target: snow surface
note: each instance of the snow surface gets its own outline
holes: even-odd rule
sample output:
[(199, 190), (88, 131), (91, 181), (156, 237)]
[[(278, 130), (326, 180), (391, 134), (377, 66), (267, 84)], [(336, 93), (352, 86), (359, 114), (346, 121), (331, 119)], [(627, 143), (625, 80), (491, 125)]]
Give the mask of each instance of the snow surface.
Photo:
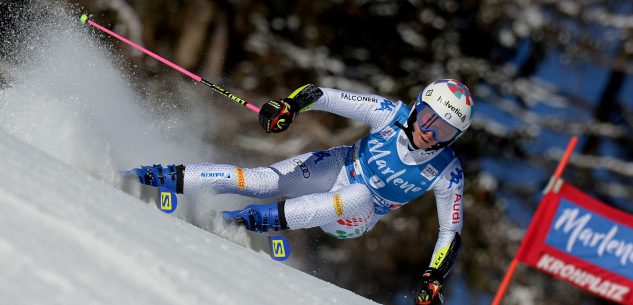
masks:
[(0, 294), (5, 304), (294, 304), (376, 304), (362, 297), (272, 260), (269, 256), (255, 252), (173, 217), (168, 216), (117, 188), (68, 165), (2, 132), (0, 136), (0, 154), (3, 160), (3, 177), (0, 181), (0, 275)]
[[(212, 225), (204, 230), (178, 218), (165, 215), (152, 206), (121, 190), (116, 171), (144, 164), (163, 162), (175, 163), (213, 161), (218, 150), (200, 139), (212, 129), (213, 115), (208, 106), (209, 92), (192, 89), (192, 82), (182, 82), (182, 87), (166, 92), (135, 83), (131, 67), (126, 68), (119, 48), (106, 43), (107, 39), (79, 24), (77, 14), (69, 14), (60, 1), (34, 1), (26, 15), (33, 14), (39, 18), (24, 18), (14, 37), (6, 37), (1, 47), (12, 50), (1, 62), (8, 64), (9, 80), (0, 89), (0, 157), (2, 168), (0, 179), (0, 304), (252, 304), (376, 304), (364, 298), (273, 260), (267, 255), (249, 249), (250, 240), (243, 230), (236, 231)], [(194, 214), (203, 223), (206, 212), (202, 209)], [(191, 92), (191, 96), (183, 99), (182, 91)], [(209, 231), (227, 236), (231, 241), (215, 235)], [(224, 202), (210, 202), (216, 208)], [(206, 108), (197, 103), (202, 99)]]

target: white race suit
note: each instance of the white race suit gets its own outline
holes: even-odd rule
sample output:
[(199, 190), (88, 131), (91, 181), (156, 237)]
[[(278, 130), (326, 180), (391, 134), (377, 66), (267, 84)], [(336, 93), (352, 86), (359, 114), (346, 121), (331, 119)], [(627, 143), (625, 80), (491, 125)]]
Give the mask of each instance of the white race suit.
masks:
[(410, 111), (409, 107), (400, 101), (394, 102), (378, 95), (360, 94), (322, 87), (323, 94), (309, 110), (322, 110), (366, 123), (370, 126), (370, 133), (352, 146), (343, 146), (296, 156), (267, 167), (243, 168), (231, 165), (203, 163), (185, 165), (183, 193), (188, 194), (204, 191), (219, 193), (231, 193), (260, 198), (291, 197), (285, 201), (285, 215), (288, 227), (294, 229), (320, 227), (326, 232), (338, 238), (351, 238), (360, 236), (371, 229), (386, 214), (431, 190), (434, 191), (439, 221), (439, 234), (430, 264), (437, 267), (444, 259), (451, 243), (462, 227), (462, 202), (464, 179), (460, 163), (449, 146), (435, 150), (413, 149), (404, 131), (395, 126), (396, 121), (405, 125)]

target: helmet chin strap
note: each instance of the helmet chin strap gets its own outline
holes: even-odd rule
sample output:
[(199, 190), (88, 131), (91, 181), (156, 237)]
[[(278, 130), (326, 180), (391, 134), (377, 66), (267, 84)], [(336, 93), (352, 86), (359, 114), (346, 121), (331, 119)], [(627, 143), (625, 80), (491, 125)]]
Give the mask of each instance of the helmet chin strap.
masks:
[(396, 121), (395, 124), (397, 127), (403, 130), (409, 141), (409, 144), (416, 150), (420, 149), (420, 148), (416, 146), (413, 140), (413, 123), (415, 123), (417, 112), (415, 109), (412, 109), (409, 116), (407, 120), (407, 127), (403, 126), (400, 122)]
[(401, 124), (402, 123), (396, 121), (395, 124), (398, 127), (403, 130), (409, 141), (409, 144), (416, 150), (420, 149), (421, 148), (417, 147), (413, 141), (412, 134), (412, 128), (408, 127), (410, 126), (409, 123), (407, 127), (406, 127)]

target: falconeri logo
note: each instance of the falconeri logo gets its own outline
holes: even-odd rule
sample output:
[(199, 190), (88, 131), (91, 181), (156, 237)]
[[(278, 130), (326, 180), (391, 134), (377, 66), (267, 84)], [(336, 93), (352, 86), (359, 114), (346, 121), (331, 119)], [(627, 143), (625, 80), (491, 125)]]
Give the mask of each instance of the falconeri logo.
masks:
[(380, 101), (374, 97), (368, 96), (357, 95), (353, 95), (346, 93), (341, 93), (341, 98), (344, 99), (354, 101), (368, 102), (377, 103)]

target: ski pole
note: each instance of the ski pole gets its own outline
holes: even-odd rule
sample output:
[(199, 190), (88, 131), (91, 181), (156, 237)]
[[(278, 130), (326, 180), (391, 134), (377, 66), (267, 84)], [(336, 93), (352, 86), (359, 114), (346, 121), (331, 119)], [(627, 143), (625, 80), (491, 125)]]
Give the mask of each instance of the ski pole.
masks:
[(228, 91), (204, 79), (197, 75), (192, 73), (154, 53), (127, 39), (111, 31), (89, 19), (87, 15), (82, 15), (80, 19), (83, 24), (88, 23), (88, 24), (133, 47), (154, 58), (172, 68), (209, 87), (219, 93), (257, 113), (259, 113), (260, 109)]

